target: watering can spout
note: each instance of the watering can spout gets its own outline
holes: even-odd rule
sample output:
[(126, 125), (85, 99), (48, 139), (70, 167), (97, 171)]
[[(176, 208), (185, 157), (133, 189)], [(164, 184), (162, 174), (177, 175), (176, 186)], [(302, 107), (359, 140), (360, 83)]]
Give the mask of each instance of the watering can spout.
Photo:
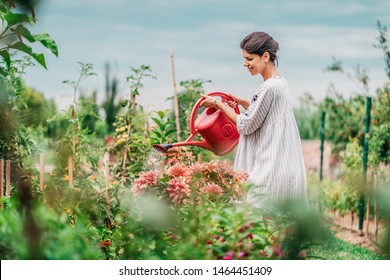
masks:
[(156, 150), (162, 153), (167, 153), (170, 148), (172, 148), (173, 145), (171, 144), (154, 144), (153, 146), (155, 150)]

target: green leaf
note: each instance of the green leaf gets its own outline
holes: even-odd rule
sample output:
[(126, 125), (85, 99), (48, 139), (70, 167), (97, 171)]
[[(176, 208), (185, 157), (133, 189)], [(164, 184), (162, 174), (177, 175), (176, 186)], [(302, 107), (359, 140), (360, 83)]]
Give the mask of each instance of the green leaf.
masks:
[(48, 49), (56, 56), (58, 57), (58, 48), (55, 42), (47, 33), (35, 34), (31, 34), (29, 30), (25, 27), (19, 24), (16, 28), (16, 33), (21, 36), (22, 36), (32, 43), (37, 41), (39, 42)]
[(57, 45), (53, 39), (46, 33), (40, 33), (42, 34), (37, 34), (33, 35), (36, 40), (40, 42), (40, 43), (51, 51), (54, 55), (58, 57), (58, 49)]
[(30, 55), (32, 55), (33, 52), (31, 47), (27, 45), (22, 42), (18, 42), (14, 43), (15, 44), (9, 46), (9, 48), (15, 49), (26, 53)]
[(5, 61), (6, 64), (8, 69), (9, 69), (11, 63), (11, 59), (9, 54), (8, 51), (4, 50), (2, 51), (0, 51), (0, 55), (2, 56), (4, 61)]
[(161, 126), (161, 124), (160, 120), (154, 117), (150, 118), (159, 126)]
[(3, 14), (7, 13), (8, 10), (5, 6), (1, 5), (0, 6), (0, 12), (5, 13)]
[(169, 130), (165, 132), (165, 136), (167, 136), (177, 131), (175, 130), (177, 129), (171, 129), (173, 130)]
[(47, 69), (45, 61), (45, 58), (43, 54), (41, 53), (33, 53), (32, 56), (34, 59), (46, 69)]
[(154, 134), (160, 138), (161, 138), (162, 135), (160, 135), (162, 134), (157, 131), (153, 131)]
[(7, 69), (6, 69), (2, 67), (0, 67), (0, 75), (4, 76), (4, 77), (8, 75), (8, 73)]
[(165, 117), (166, 113), (163, 111), (158, 111), (157, 113), (160, 118), (163, 119)]
[(31, 23), (31, 20), (29, 16), (25, 14), (21, 14), (13, 13), (10, 11), (8, 11), (6, 15), (4, 17), (10, 27), (11, 26), (20, 23)]
[(26, 53), (33, 57), (34, 59), (46, 69), (47, 69), (46, 66), (44, 56), (43, 54), (38, 54), (33, 52), (31, 47), (27, 45), (22, 42), (17, 42), (14, 44), (9, 46), (9, 48), (15, 49)]
[(18, 25), (15, 30), (18, 35), (22, 36), (28, 40), (30, 42), (34, 42), (37, 40), (34, 37), (27, 28), (22, 25)]

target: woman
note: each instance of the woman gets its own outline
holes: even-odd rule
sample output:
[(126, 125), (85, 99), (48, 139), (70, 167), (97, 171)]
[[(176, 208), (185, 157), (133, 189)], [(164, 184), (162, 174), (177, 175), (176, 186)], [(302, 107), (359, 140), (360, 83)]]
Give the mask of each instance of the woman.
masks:
[(236, 114), (219, 100), (205, 95), (201, 106), (218, 108), (232, 121), (236, 124), (240, 137), (234, 164), (235, 170), (246, 170), (249, 174), (249, 182), (254, 186), (248, 191), (246, 201), (256, 207), (265, 208), (291, 200), (301, 200), (302, 206), (307, 207), (307, 193), (306, 174), (298, 128), (294, 117), (293, 110), (290, 100), (290, 90), (287, 82), (276, 69), (278, 44), (271, 36), (263, 32), (253, 32), (244, 38), (240, 45), (244, 59), (244, 65), (253, 76), (260, 74), (264, 80), (257, 90), (251, 101), (231, 95), (233, 102), (227, 102), (230, 107), (241, 105), (246, 111), (240, 115)]

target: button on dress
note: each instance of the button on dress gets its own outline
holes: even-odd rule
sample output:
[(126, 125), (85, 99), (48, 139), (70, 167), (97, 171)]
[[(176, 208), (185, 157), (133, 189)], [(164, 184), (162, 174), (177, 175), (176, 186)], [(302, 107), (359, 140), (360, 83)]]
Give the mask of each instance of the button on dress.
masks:
[(246, 202), (258, 208), (267, 208), (288, 200), (299, 200), (303, 207), (308, 207), (306, 172), (303, 156), (300, 136), (290, 100), (290, 90), (287, 81), (281, 75), (264, 81), (257, 90), (246, 112), (237, 116), (236, 124), (240, 137), (236, 153), (234, 165), (234, 170), (244, 170), (249, 173), (249, 182), (251, 186), (246, 197)]

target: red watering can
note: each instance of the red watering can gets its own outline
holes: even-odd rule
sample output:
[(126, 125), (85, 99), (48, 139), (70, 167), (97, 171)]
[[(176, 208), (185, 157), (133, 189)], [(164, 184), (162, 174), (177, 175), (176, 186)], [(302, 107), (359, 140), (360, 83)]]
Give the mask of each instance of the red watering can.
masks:
[[(196, 118), (197, 112), (204, 98), (202, 97), (197, 102), (192, 110), (190, 117), (190, 130), (191, 134), (185, 141), (171, 144), (155, 144), (154, 148), (163, 153), (167, 153), (169, 148), (181, 146), (196, 146), (208, 149), (217, 155), (225, 155), (234, 149), (237, 144), (239, 139), (239, 135), (235, 124), (226, 117), (220, 110), (213, 107), (207, 108)], [(206, 95), (211, 96), (220, 96), (222, 99), (222, 103), (233, 99), (228, 95), (221, 92), (213, 92)], [(194, 141), (192, 140), (198, 133), (202, 136), (203, 140), (199, 141)], [(241, 114), (237, 105), (234, 110), (237, 114)]]

